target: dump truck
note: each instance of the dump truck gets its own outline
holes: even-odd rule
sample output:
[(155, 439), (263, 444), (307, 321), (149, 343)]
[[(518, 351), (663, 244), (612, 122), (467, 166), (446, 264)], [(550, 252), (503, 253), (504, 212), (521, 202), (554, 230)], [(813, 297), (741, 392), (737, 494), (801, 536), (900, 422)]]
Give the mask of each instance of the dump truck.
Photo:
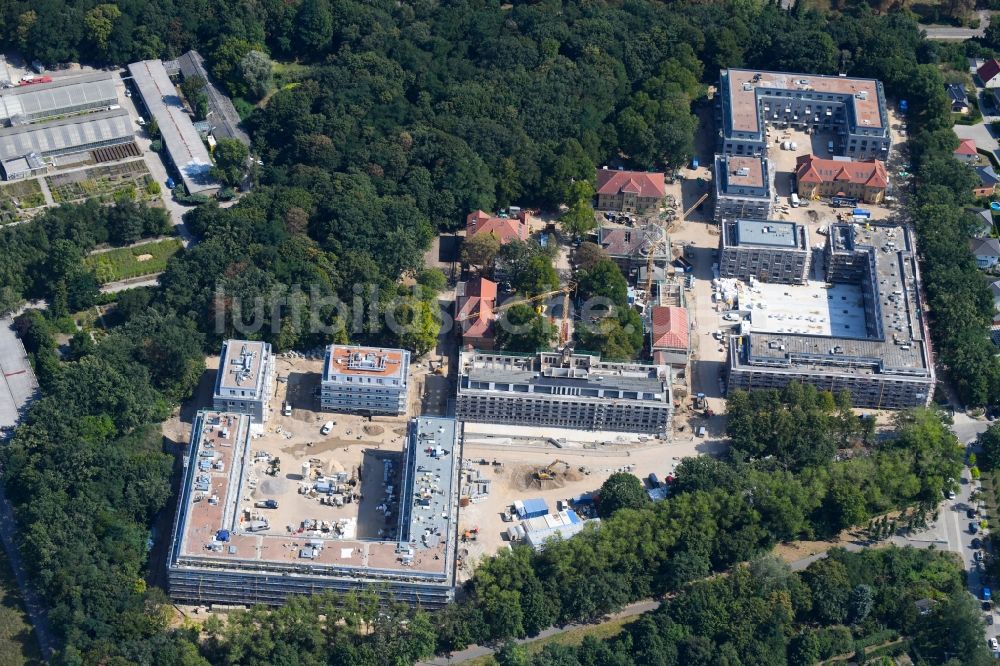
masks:
[(271, 499), (265, 500), (259, 500), (254, 503), (255, 508), (274, 509), (278, 509), (278, 504), (277, 500)]

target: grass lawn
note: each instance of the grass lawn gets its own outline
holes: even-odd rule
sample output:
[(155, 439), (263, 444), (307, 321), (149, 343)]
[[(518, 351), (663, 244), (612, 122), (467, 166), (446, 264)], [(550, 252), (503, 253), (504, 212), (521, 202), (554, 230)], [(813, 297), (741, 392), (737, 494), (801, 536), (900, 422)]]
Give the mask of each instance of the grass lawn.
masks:
[[(553, 644), (576, 646), (581, 645), (586, 636), (591, 636), (599, 640), (607, 640), (621, 633), (628, 624), (638, 619), (639, 615), (620, 618), (596, 625), (590, 625), (570, 630), (551, 636), (525, 643), (529, 655), (535, 655), (541, 652), (546, 645)], [(491, 656), (486, 656), (463, 662), (469, 666), (497, 666), (496, 660)]]
[(4, 551), (0, 547), (0, 666), (20, 666), (29, 664), (33, 666), (42, 664), (33, 630), (23, 609), (19, 592)]
[(128, 248), (121, 248), (89, 255), (85, 260), (86, 265), (94, 269), (98, 280), (101, 284), (161, 272), (165, 269), (167, 262), (182, 247), (181, 240), (174, 238), (169, 238)]

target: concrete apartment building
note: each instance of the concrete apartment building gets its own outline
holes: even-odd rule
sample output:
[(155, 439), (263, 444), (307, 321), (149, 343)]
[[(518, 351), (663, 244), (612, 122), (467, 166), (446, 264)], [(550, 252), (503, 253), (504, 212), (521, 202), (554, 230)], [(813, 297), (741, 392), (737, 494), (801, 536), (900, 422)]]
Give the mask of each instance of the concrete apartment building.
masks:
[(274, 374), (274, 359), (270, 344), (258, 341), (228, 340), (223, 344), (213, 397), (213, 408), (218, 411), (249, 415), (255, 424), (261, 424), (269, 420), (270, 410), (269, 403), (273, 394)]
[(323, 410), (378, 414), (401, 415), (407, 412), (408, 380), (410, 356), (409, 350), (339, 345), (330, 345), (326, 352), (321, 383), (321, 406)]
[(658, 208), (666, 193), (664, 173), (615, 170), (604, 167), (596, 171), (596, 184), (597, 210), (637, 213), (643, 213)]
[(773, 203), (772, 180), (769, 162), (764, 156), (715, 155), (715, 205), (714, 218), (717, 223), (725, 219), (767, 219), (770, 215)]
[[(421, 417), (409, 423), (394, 536), (386, 539), (358, 539), (355, 530), (338, 534), (329, 524), (350, 525), (343, 511), (301, 494), (293, 482), (278, 496), (283, 517), (303, 528), (289, 534), (286, 522), (255, 518), (251, 496), (258, 497), (258, 480), (265, 477), (267, 459), (260, 457), (247, 415), (202, 411), (195, 418), (166, 567), (171, 598), (193, 604), (280, 605), (293, 595), (331, 591), (342, 593), (373, 589), (380, 597), (436, 609), (454, 600), (458, 473), (461, 456), (457, 424), (452, 418)], [(317, 494), (332, 493), (326, 476), (307, 482)]]
[[(751, 310), (751, 333), (731, 338), (728, 351), (728, 389), (779, 389), (794, 381), (811, 384), (822, 390), (850, 392), (855, 407), (893, 409), (927, 405), (933, 394), (935, 378), (929, 347), (929, 338), (920, 301), (919, 274), (912, 238), (905, 226), (873, 225), (862, 228), (847, 224), (832, 224), (825, 249), (826, 283), (812, 283), (817, 292), (808, 297), (796, 291), (810, 287), (788, 286), (784, 299), (797, 302), (811, 321), (826, 321), (834, 328), (824, 335), (788, 331), (803, 322), (784, 321), (761, 326), (757, 320), (767, 317), (767, 310)], [(842, 294), (837, 290), (849, 290), (852, 295)]]
[(721, 277), (736, 278), (747, 281), (752, 277), (760, 281), (792, 284), (804, 282), (808, 276), (810, 253), (808, 233), (804, 226), (793, 222), (748, 220), (726, 220), (721, 223), (719, 268)]
[(666, 438), (670, 432), (672, 412), (670, 369), (664, 366), (630, 363), (603, 362), (599, 357), (587, 354), (548, 352), (526, 355), (466, 351), (461, 354), (456, 409), (456, 419), (467, 422), (652, 434)]
[(722, 153), (734, 155), (762, 155), (766, 153), (766, 126), (835, 133), (835, 153), (857, 159), (886, 159), (891, 145), (888, 111), (882, 83), (876, 80), (844, 77), (729, 69), (720, 72), (720, 94), (722, 117)]
[(843, 196), (870, 204), (879, 204), (884, 200), (888, 184), (888, 174), (883, 162), (878, 160), (852, 161), (842, 157), (823, 159), (810, 154), (797, 157), (796, 175), (797, 193), (803, 199), (817, 199), (821, 197)]

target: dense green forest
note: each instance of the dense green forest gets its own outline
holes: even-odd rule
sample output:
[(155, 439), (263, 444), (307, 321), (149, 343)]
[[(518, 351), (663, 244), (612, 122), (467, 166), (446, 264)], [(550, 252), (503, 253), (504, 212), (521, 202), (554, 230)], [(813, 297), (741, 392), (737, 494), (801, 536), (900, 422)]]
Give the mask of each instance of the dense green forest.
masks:
[[(968, 612), (952, 595), (957, 574), (939, 559), (906, 554), (920, 593), (940, 598), (941, 612), (910, 624), (909, 595), (882, 596), (906, 571), (902, 565), (834, 557), (848, 570), (790, 577), (766, 591), (740, 573), (688, 587), (689, 583), (755, 558), (780, 540), (831, 535), (889, 509), (929, 503), (959, 471), (961, 451), (935, 411), (919, 410), (899, 416), (899, 434), (868, 455), (834, 463), (831, 449), (865, 440), (864, 424), (847, 421), (842, 398), (812, 393), (734, 397), (738, 445), (733, 461), (686, 460), (670, 500), (617, 510), (596, 529), (537, 553), (523, 549), (486, 561), (467, 588), (467, 600), (430, 619), (420, 611), (376, 611), (362, 597), (334, 611), (328, 598), (303, 599), (282, 610), (235, 614), (227, 626), (171, 629), (164, 594), (144, 584), (148, 525), (168, 501), (171, 456), (165, 453), (157, 424), (194, 387), (205, 352), (238, 327), (236, 301), (265, 303), (259, 335), (285, 350), (347, 337), (330, 297), (352, 300), (361, 284), (371, 310), (398, 299), (406, 331), (383, 330), (375, 317), (351, 337), (426, 350), (438, 332), (431, 302), (441, 280), (422, 270), (421, 257), (435, 231), (458, 228), (469, 210), (514, 204), (550, 206), (577, 200), (574, 182), (592, 180), (596, 165), (615, 163), (661, 168), (688, 160), (697, 124), (691, 104), (702, 104), (719, 67), (741, 66), (880, 77), (890, 96), (908, 98), (917, 183), (915, 213), (938, 354), (969, 404), (997, 402), (1000, 372), (984, 332), (991, 305), (966, 248), (957, 212), (968, 197), (968, 177), (949, 156), (954, 144), (939, 66), (962, 61), (963, 45), (927, 43), (906, 11), (879, 16), (862, 3), (827, 15), (762, 3), (540, 2), (536, 4), (193, 0), (106, 3), (35, 0), (3, 3), (0, 44), (49, 63), (78, 59), (110, 65), (200, 48), (215, 75), (237, 96), (263, 165), (256, 190), (230, 209), (201, 205), (185, 217), (199, 242), (172, 259), (159, 287), (119, 297), (121, 323), (100, 340), (80, 339), (60, 358), (53, 337), (65, 315), (96, 300), (96, 281), (78, 259), (93, 247), (161, 233), (166, 220), (158, 211), (66, 205), (31, 223), (0, 231), (0, 296), (5, 311), (32, 297), (49, 299), (49, 315), (29, 314), (17, 321), (44, 390), (3, 453), (4, 476), (22, 528), (21, 547), (64, 645), (60, 664), (408, 664), (432, 650), (533, 634), (552, 623), (598, 617), (634, 599), (681, 590), (685, 592), (634, 631), (650, 663), (710, 663), (697, 655), (726, 655), (729, 663), (787, 663), (791, 654), (831, 654), (880, 623), (914, 639), (910, 652), (929, 664), (955, 649), (969, 650), (960, 663), (978, 663), (981, 641), (953, 647), (950, 619)], [(295, 73), (257, 110), (250, 105), (267, 88), (249, 75), (261, 52)], [(741, 622), (739, 636), (725, 641), (702, 606), (719, 595), (719, 618), (750, 609), (771, 623)], [(618, 282), (599, 259), (579, 269), (581, 286), (619, 302)], [(628, 357), (636, 347), (619, 320), (588, 342)], [(554, 656), (549, 663), (619, 663), (631, 645), (589, 645), (607, 657)], [(787, 430), (804, 425), (822, 430), (817, 452)], [(552, 277), (539, 265), (523, 288), (540, 290)], [(306, 314), (297, 320), (270, 316), (292, 302)], [(854, 613), (867, 605), (859, 586), (875, 587), (868, 615)], [(399, 275), (414, 275), (419, 289), (401, 289)], [(307, 325), (312, 315), (331, 326), (318, 332)], [(861, 634), (837, 625), (870, 622)], [(755, 420), (767, 408), (774, 420)]]

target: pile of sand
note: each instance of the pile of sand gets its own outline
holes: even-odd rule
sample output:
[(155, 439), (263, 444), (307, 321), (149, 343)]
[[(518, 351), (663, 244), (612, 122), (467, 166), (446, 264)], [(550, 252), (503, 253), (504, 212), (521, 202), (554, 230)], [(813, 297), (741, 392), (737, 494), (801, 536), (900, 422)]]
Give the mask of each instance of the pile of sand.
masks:
[(380, 435), (384, 432), (384, 428), (382, 426), (371, 424), (367, 424), (363, 426), (363, 432), (367, 435), (372, 436), (376, 436)]
[(149, 260), (153, 259), (153, 255), (148, 253), (146, 254), (142, 254), (138, 255), (135, 257), (136, 261), (141, 262), (149, 261)]

